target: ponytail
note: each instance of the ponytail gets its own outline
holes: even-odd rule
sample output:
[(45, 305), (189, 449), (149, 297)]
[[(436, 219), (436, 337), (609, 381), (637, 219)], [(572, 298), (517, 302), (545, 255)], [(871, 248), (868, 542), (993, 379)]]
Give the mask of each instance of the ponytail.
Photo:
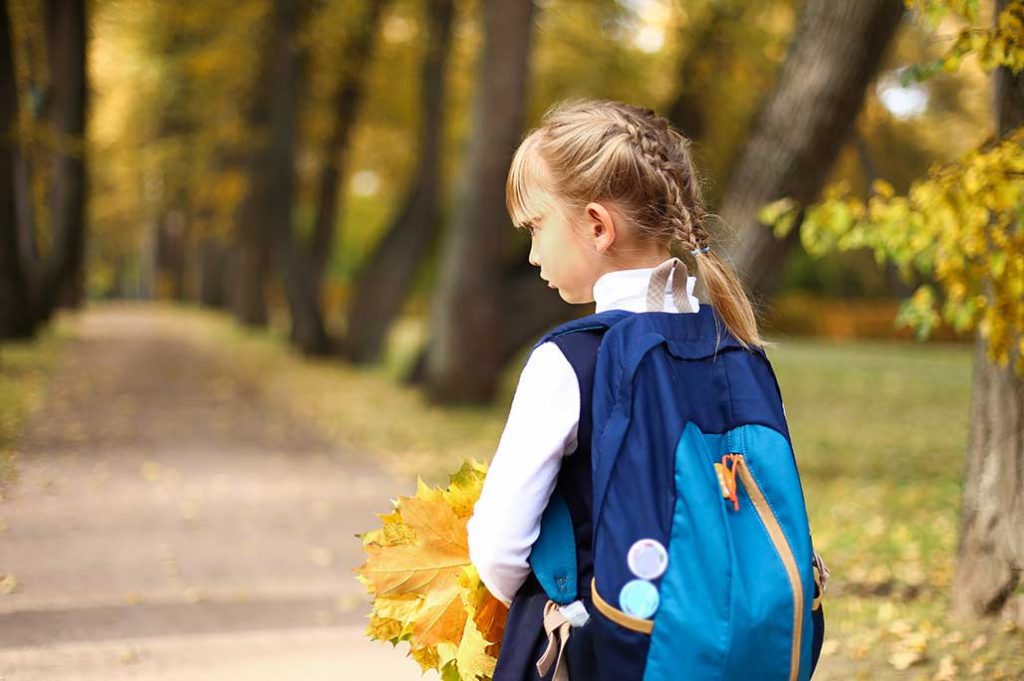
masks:
[(748, 350), (753, 346), (764, 348), (774, 346), (760, 335), (756, 315), (741, 281), (731, 266), (719, 257), (714, 250), (704, 247), (695, 255), (690, 252), (689, 257), (695, 262), (697, 280), (702, 283), (710, 304), (717, 312), (732, 335)]

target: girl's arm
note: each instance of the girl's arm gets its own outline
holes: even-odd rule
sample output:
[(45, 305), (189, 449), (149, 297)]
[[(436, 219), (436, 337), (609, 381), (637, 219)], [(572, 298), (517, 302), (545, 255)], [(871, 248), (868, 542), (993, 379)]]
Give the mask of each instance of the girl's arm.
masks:
[(530, 572), (528, 558), (533, 544), (539, 535), (541, 517), (555, 486), (563, 455), (575, 451), (580, 406), (578, 381), (571, 365), (555, 343), (545, 342), (534, 349), (522, 370), (507, 422), (467, 527), (470, 558), (485, 585), (494, 596), (508, 605)]

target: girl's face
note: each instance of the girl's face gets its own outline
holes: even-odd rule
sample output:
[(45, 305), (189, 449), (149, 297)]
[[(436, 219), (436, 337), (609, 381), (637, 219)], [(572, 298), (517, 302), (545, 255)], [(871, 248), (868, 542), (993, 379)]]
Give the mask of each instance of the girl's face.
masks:
[(529, 258), (530, 263), (540, 268), (540, 276), (548, 283), (549, 287), (557, 289), (562, 299), (571, 304), (593, 303), (593, 286), (600, 276), (611, 269), (605, 254), (614, 239), (614, 228), (609, 229), (612, 219), (603, 205), (596, 203), (588, 204), (583, 214), (582, 224), (573, 224), (556, 205), (552, 199), (544, 203), (547, 207), (530, 228), (532, 242)]

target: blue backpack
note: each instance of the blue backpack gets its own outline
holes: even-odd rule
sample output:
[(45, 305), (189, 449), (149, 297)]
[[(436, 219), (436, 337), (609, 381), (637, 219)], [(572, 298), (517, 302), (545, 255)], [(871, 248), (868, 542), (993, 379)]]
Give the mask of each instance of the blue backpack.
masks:
[(596, 358), (592, 404), (593, 544), (594, 581), (578, 585), (572, 521), (566, 503), (555, 492), (546, 510), (529, 561), (539, 583), (553, 603), (571, 607), (585, 588), (594, 604), (589, 616), (600, 679), (611, 681), (664, 681), (680, 679), (809, 680), (820, 650), (824, 624), (820, 603), (822, 566), (813, 550), (804, 498), (777, 381), (764, 350), (743, 348), (711, 306), (703, 304), (696, 313), (605, 311), (568, 322), (545, 335), (538, 345), (559, 335), (583, 331), (603, 333)]

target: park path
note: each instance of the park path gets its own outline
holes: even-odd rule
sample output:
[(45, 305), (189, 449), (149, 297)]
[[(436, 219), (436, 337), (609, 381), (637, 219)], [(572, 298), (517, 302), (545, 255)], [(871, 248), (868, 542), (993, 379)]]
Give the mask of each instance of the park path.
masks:
[(15, 582), (0, 583), (0, 681), (208, 681), (282, 679), (301, 681), (413, 680), (421, 678), (417, 665), (386, 644), (365, 640), (366, 594), (349, 571), (362, 560), (356, 533), (373, 527), (392, 496), (414, 490), (412, 481), (398, 481), (355, 451), (340, 449), (261, 398), (257, 385), (230, 370), (230, 348), (216, 347), (210, 337), (183, 332), (180, 315), (147, 306), (126, 304), (90, 308), (76, 319), (74, 338), (66, 344), (41, 404), (25, 427), (17, 445), (19, 477), (0, 502), (0, 574), (13, 575)]

